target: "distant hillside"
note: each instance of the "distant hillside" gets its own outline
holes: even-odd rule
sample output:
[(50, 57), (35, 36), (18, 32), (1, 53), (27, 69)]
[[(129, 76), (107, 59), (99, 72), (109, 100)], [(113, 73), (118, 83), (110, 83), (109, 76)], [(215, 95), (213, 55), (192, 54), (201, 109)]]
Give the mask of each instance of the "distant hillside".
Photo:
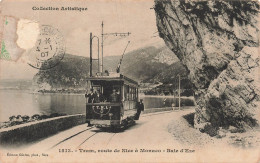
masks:
[(32, 85), (32, 81), (29, 79), (1, 79), (0, 82), (0, 90), (30, 90), (30, 89)]
[[(121, 66), (121, 73), (127, 76), (140, 82), (147, 82), (154, 83), (158, 82), (167, 83), (171, 82), (176, 76), (178, 74), (182, 74), (183, 77), (186, 78), (187, 73), (184, 67), (180, 63), (176, 56), (166, 47), (159, 48), (151, 47), (148, 47), (140, 49), (125, 54)], [(37, 90), (49, 90), (53, 91), (62, 90), (77, 90), (84, 89), (86, 85), (86, 79), (89, 75), (89, 58), (67, 54), (66, 54), (60, 64), (53, 68), (48, 70), (42, 70), (37, 73), (34, 77), (34, 85)], [(115, 71), (121, 57), (122, 56), (109, 56), (104, 58), (104, 70)], [(97, 70), (97, 64), (94, 64), (92, 69)]]
[(182, 63), (178, 61), (179, 62), (176, 62), (168, 66), (165, 70), (160, 73), (156, 74), (156, 76), (155, 76), (147, 82), (152, 82), (159, 81), (166, 84), (170, 83), (177, 79), (179, 77), (176, 75), (180, 75), (182, 79), (183, 78), (186, 78), (188, 74), (185, 68), (182, 64)]
[(41, 90), (46, 89), (44, 90), (48, 90), (59, 89), (59, 90), (63, 89), (74, 88), (72, 89), (84, 87), (86, 83), (86, 79), (89, 75), (89, 58), (67, 54), (66, 53), (62, 61), (56, 66), (50, 69), (46, 70), (41, 70), (35, 75), (33, 79), (35, 87)]
[[(166, 47), (158, 48), (158, 49), (154, 47), (148, 47), (140, 49), (128, 53), (124, 55), (124, 56), (121, 67), (121, 73), (126, 75), (140, 82), (141, 81), (147, 81), (153, 79), (155, 76), (169, 68), (172, 63), (177, 62), (178, 62), (178, 58)], [(111, 70), (115, 71), (121, 57), (122, 56), (113, 56), (111, 57), (105, 57), (104, 60), (104, 65), (105, 69)]]

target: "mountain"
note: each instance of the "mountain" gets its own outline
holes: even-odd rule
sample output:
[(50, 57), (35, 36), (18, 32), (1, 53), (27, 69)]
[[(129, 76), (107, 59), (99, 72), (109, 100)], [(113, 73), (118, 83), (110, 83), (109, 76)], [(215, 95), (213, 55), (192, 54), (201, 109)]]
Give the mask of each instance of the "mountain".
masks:
[(188, 73), (187, 72), (185, 68), (182, 64), (182, 63), (178, 61), (179, 62), (174, 62), (174, 63), (168, 66), (167, 67), (166, 69), (161, 72), (157, 74), (151, 79), (150, 78), (149, 82), (157, 82), (155, 81), (161, 82), (167, 84), (172, 82), (178, 78), (178, 74), (179, 76), (180, 74), (181, 78), (187, 78)]
[(34, 83), (34, 87), (37, 89), (44, 90), (51, 90), (56, 89), (60, 90), (65, 89), (75, 89), (84, 87), (86, 83), (86, 79), (89, 75), (89, 58), (84, 57), (80, 56), (76, 56), (68, 54), (65, 54), (64, 58), (61, 61), (58, 65), (50, 69), (44, 70), (39, 70), (39, 72), (35, 75), (33, 79)]
[[(123, 60), (121, 66), (121, 73), (139, 82), (146, 82), (155, 83), (157, 82), (168, 83), (180, 73), (186, 79), (187, 73), (185, 69), (174, 54), (166, 47), (156, 48), (152, 46), (143, 48), (127, 53), (123, 56)], [(85, 89), (86, 83), (86, 79), (89, 75), (89, 58), (84, 57), (80, 56), (76, 56), (69, 54), (65, 54), (63, 60), (55, 67), (51, 69), (47, 70), (40, 70), (34, 77), (34, 85), (37, 90), (41, 90), (58, 91), (67, 89), (72, 90), (76, 90)], [(109, 56), (104, 58), (104, 70), (115, 71), (122, 56)], [(93, 61), (93, 70), (97, 70), (97, 65), (95, 61)]]
[[(128, 53), (123, 56), (123, 60), (121, 66), (121, 73), (140, 82), (143, 81), (145, 82), (150, 81), (157, 75), (170, 68), (170, 66), (174, 63), (179, 61), (177, 57), (166, 47), (157, 48), (153, 47), (148, 47), (140, 49)], [(105, 69), (109, 70), (113, 70), (115, 71), (118, 64), (120, 60), (121, 56), (113, 56), (111, 57), (105, 57), (104, 60), (104, 65)]]

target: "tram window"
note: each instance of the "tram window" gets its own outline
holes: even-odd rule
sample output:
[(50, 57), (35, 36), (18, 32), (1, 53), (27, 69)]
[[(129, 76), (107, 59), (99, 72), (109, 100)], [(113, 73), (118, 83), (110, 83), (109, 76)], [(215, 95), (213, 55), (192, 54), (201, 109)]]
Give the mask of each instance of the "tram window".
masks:
[(134, 100), (133, 91), (134, 93), (134, 88), (132, 86), (131, 95), (131, 100)]
[[(107, 91), (111, 93), (108, 94), (108, 100), (111, 102), (119, 102), (121, 99), (121, 89), (119, 85), (114, 85), (111, 87), (107, 88)], [(115, 90), (117, 95), (115, 95), (113, 94), (113, 90)]]
[(129, 96), (129, 100), (136, 100), (137, 98), (137, 89), (134, 87), (130, 87)]
[(136, 90), (135, 94), (136, 98), (137, 101), (138, 99), (138, 89), (136, 87), (135, 91)]
[(129, 100), (128, 96), (129, 90), (129, 86), (128, 85), (124, 85), (124, 95), (125, 101), (128, 101)]
[(136, 100), (137, 98), (137, 89), (135, 87), (127, 86), (129, 85), (124, 85), (124, 97), (126, 101), (131, 100)]
[(132, 87), (129, 87), (129, 100), (132, 100), (131, 91), (132, 93)]
[(130, 99), (128, 100), (135, 100), (135, 88), (134, 87), (130, 87), (130, 90), (129, 95)]
[(133, 91), (133, 100), (136, 100), (136, 88), (134, 88)]

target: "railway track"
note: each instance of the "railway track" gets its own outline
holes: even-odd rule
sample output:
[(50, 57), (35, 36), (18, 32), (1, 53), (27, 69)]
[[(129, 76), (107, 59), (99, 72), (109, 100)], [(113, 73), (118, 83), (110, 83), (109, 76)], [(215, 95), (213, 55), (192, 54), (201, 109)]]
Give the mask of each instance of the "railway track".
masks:
[[(110, 131), (107, 130), (109, 129), (103, 130), (102, 129), (96, 130), (98, 128), (94, 127), (91, 127), (84, 130), (70, 136), (60, 141), (54, 145), (50, 148), (49, 149), (49, 150), (53, 150), (54, 149), (59, 148), (63, 145), (67, 143), (73, 138), (76, 139), (81, 135), (80, 142), (76, 144), (74, 144), (74, 148), (77, 149), (78, 149), (83, 146), (87, 146), (87, 143), (97, 136), (99, 135), (101, 138), (104, 137), (105, 137), (107, 141), (106, 140), (105, 144), (108, 145), (112, 139), (117, 133), (114, 132), (114, 130)], [(94, 133), (87, 136), (86, 138), (82, 139), (82, 135), (81, 134), (85, 133), (85, 135), (87, 131), (89, 135), (90, 132), (94, 132)]]
[(77, 148), (78, 148), (82, 145), (92, 137), (96, 135), (97, 134), (99, 133), (97, 132), (93, 134), (84, 140)]
[(59, 142), (51, 147), (50, 149), (52, 149), (61, 144), (76, 136), (85, 132), (94, 128), (95, 127), (91, 127), (89, 128), (79, 132), (64, 139)]
[[(79, 139), (75, 142), (74, 147), (76, 149), (77, 149), (83, 146), (87, 147), (89, 143), (95, 143), (95, 141), (93, 140), (97, 139), (98, 141), (101, 140), (107, 145), (108, 145), (115, 135), (119, 133), (122, 130), (112, 130), (107, 128), (105, 129), (93, 127), (90, 127), (88, 128), (70, 136), (60, 141), (51, 147), (50, 150), (52, 149), (61, 147), (62, 145), (65, 146), (69, 143), (71, 139)], [(161, 114), (168, 114), (174, 112), (172, 111), (165, 111), (163, 112), (159, 112), (144, 114), (143, 114), (139, 117), (148, 117), (155, 116)], [(175, 110), (175, 112), (178, 112), (180, 110)], [(91, 133), (92, 132), (94, 133)]]

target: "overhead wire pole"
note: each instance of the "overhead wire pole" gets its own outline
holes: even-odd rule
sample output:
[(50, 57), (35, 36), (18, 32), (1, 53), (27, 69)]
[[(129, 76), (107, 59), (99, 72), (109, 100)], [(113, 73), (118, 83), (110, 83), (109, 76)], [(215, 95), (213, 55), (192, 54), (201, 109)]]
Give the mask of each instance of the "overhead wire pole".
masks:
[(92, 31), (90, 34), (90, 77), (92, 77)]
[(172, 107), (173, 111), (176, 106), (176, 94), (175, 96), (176, 89), (176, 83), (175, 85), (176, 81), (176, 78), (174, 78), (172, 90), (172, 93), (174, 97), (174, 103), (172, 103)]
[[(93, 72), (92, 74), (93, 67), (92, 63), (93, 65), (93, 60), (98, 60), (98, 72), (100, 72), (99, 61), (99, 38), (96, 36), (92, 36), (92, 31), (90, 34), (90, 76), (92, 76)], [(92, 49), (93, 39), (96, 38), (98, 42), (98, 59), (93, 59), (92, 53)]]
[(103, 46), (104, 42), (103, 44), (104, 40), (104, 39), (103, 35), (104, 37), (103, 30), (103, 25), (104, 27), (103, 20), (101, 25), (102, 27), (102, 35), (101, 33), (102, 37), (101, 47), (102, 49), (102, 53), (101, 66), (101, 72), (103, 72)]

